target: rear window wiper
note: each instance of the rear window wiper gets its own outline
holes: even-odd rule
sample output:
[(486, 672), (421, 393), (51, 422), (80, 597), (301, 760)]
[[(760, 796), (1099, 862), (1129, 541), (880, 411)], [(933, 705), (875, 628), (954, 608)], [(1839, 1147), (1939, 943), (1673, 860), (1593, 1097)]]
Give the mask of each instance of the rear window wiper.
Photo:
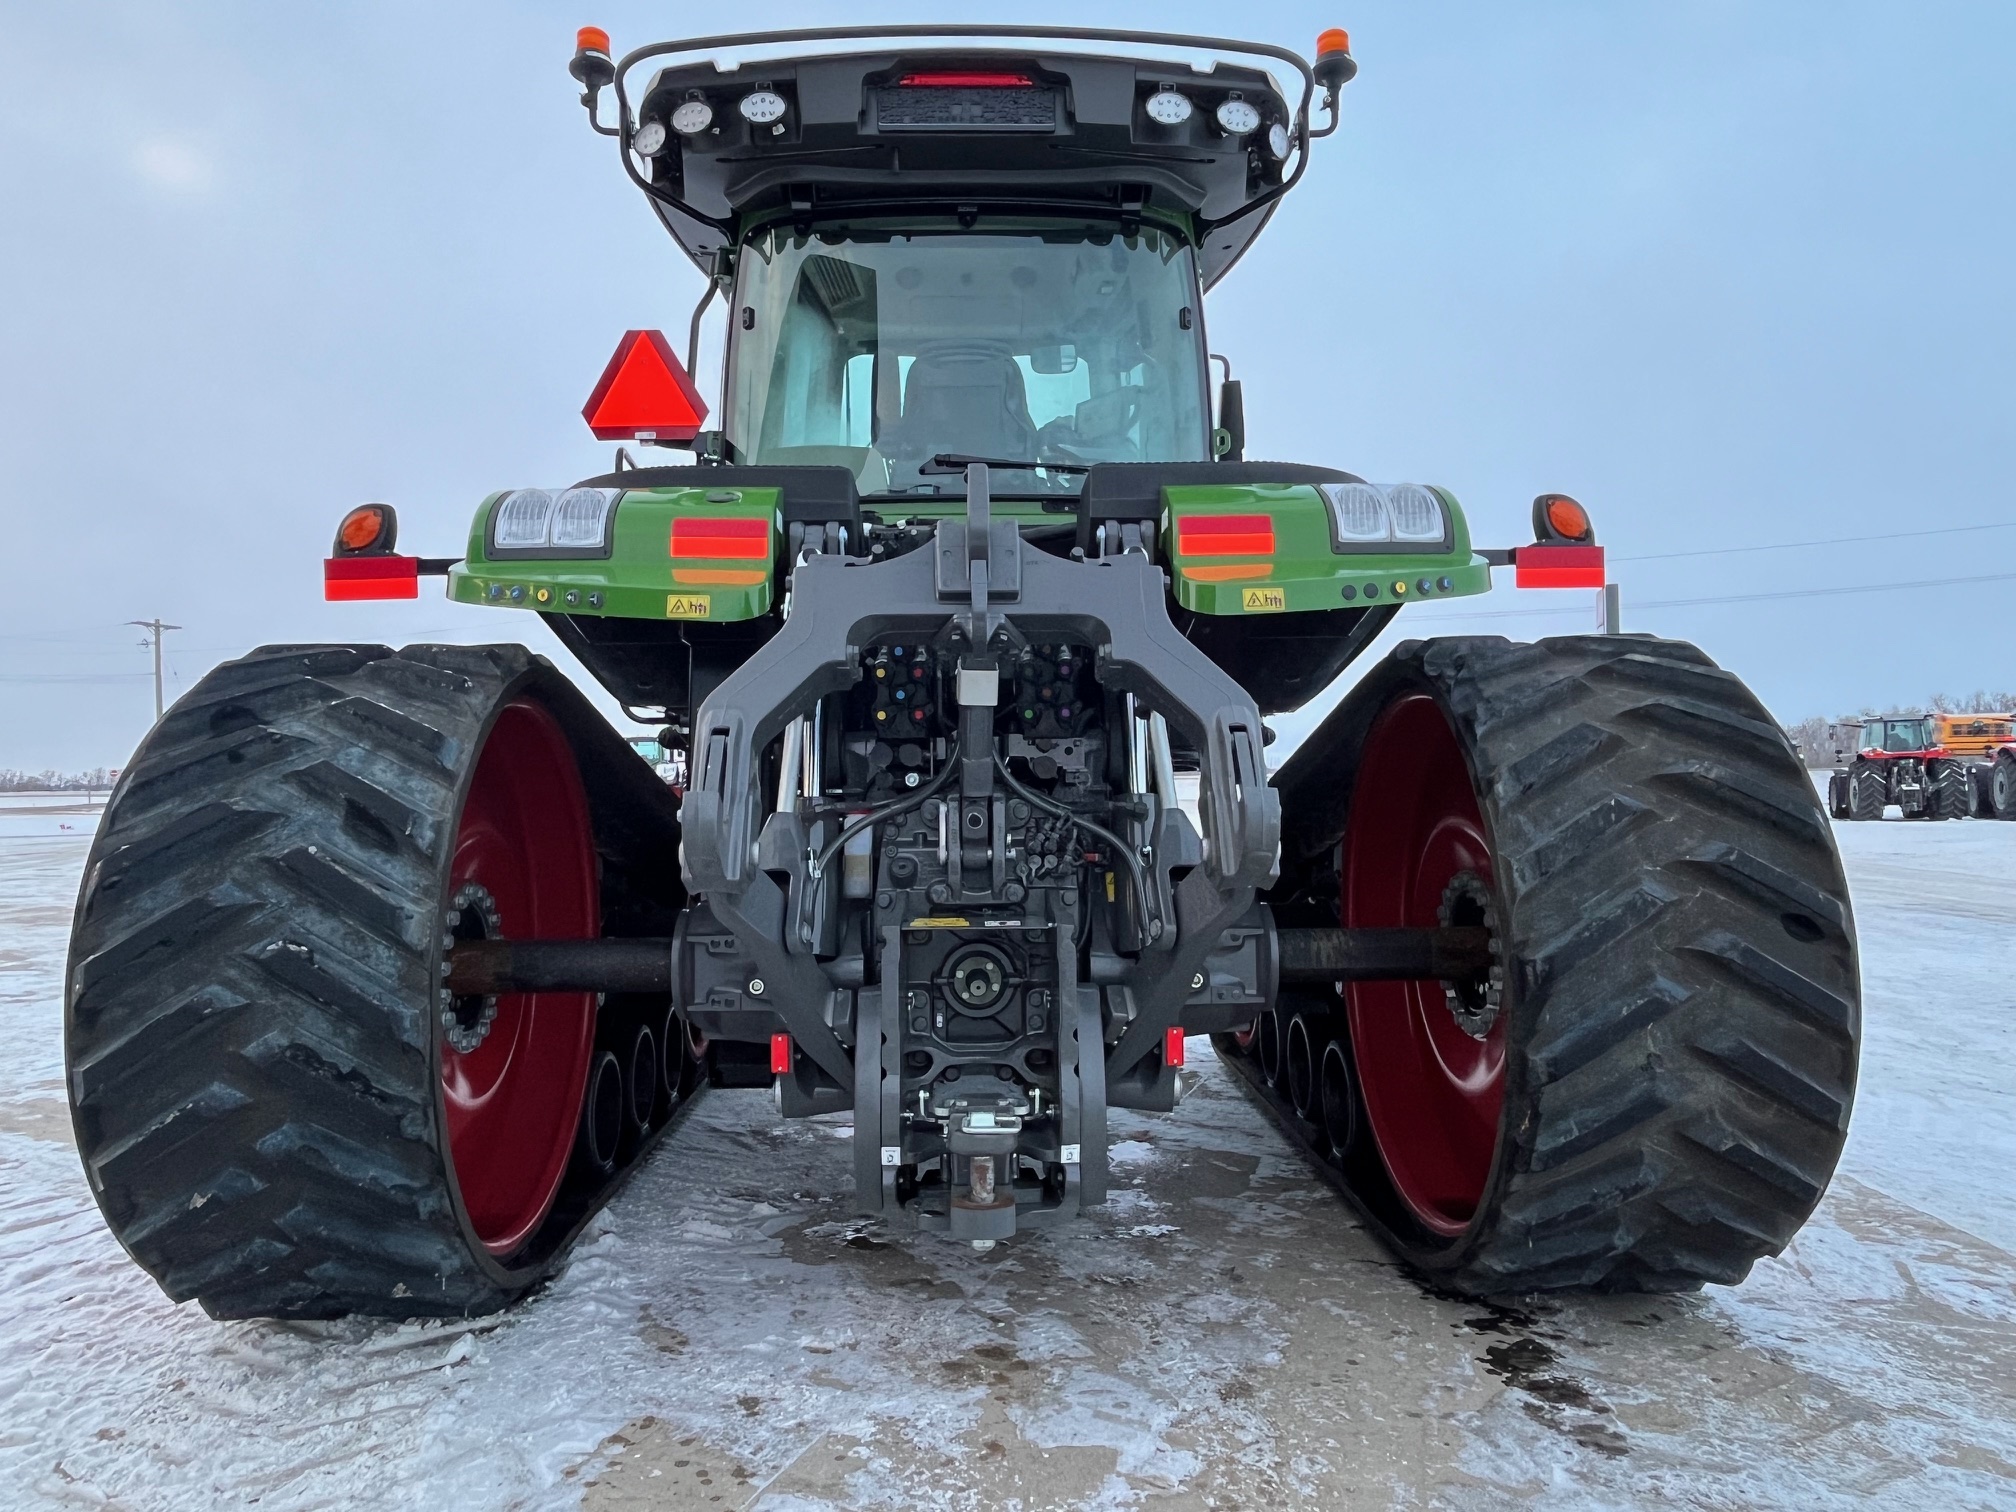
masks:
[(1090, 472), (1090, 464), (1011, 460), (956, 453), (940, 453), (918, 468), (920, 474), (938, 475), (963, 472), (967, 466), (975, 464), (1006, 470), (1037, 470), (1082, 475)]

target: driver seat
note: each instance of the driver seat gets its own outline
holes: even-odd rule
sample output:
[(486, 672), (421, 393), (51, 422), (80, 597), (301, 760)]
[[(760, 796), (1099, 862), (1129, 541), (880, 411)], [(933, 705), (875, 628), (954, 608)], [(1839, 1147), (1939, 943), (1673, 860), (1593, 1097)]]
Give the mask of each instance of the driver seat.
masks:
[(920, 349), (905, 379), (902, 415), (881, 441), (885, 455), (914, 460), (946, 452), (1019, 460), (1035, 457), (1038, 431), (1031, 418), (1021, 369), (1005, 348), (993, 343), (941, 342)]

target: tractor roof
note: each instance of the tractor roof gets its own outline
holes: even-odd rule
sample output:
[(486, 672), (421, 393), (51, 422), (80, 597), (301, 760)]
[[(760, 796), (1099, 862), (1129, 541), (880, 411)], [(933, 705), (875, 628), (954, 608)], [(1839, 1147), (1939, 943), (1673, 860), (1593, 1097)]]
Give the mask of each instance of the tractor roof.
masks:
[(703, 269), (751, 223), (786, 217), (806, 226), (866, 216), (923, 215), (969, 226), (995, 216), (1064, 215), (1128, 222), (1146, 215), (1186, 224), (1195, 235), (1206, 285), (1229, 270), (1307, 163), (1312, 75), (1301, 57), (1271, 45), (1143, 32), (970, 26), (826, 29), (713, 37), (639, 48), (620, 60), (615, 79), (625, 166), (676, 239)]

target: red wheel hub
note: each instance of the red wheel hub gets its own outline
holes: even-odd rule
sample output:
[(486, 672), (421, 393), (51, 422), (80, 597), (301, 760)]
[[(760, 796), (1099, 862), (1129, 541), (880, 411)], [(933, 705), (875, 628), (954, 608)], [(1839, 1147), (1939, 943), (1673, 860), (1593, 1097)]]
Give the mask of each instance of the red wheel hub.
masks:
[[(1470, 1224), (1487, 1184), (1497, 1144), (1504, 1092), (1505, 1014), (1497, 1013), (1479, 1035), (1477, 1018), (1460, 1019), (1440, 982), (1353, 982), (1348, 989), (1348, 1018), (1368, 1124), (1393, 1185), (1416, 1218), (1437, 1234), (1454, 1237)], [(1355, 787), (1341, 861), (1341, 922), (1347, 927), (1436, 927), (1450, 892), (1494, 888), (1491, 849), (1464, 757), (1446, 717), (1429, 696), (1412, 693), (1384, 710), (1371, 731)]]
[[(494, 1255), (508, 1255), (522, 1246), (546, 1216), (565, 1172), (580, 1111), (595, 1029), (595, 996), (589, 993), (504, 994), (491, 1000), (442, 998), (441, 1067), (450, 1154), (463, 1203), (480, 1242)], [(600, 934), (598, 889), (588, 805), (573, 753), (553, 716), (539, 704), (521, 700), (505, 707), (489, 732), (461, 813), (451, 867), (446, 931), (466, 937), (495, 933), (506, 938), (589, 938)]]

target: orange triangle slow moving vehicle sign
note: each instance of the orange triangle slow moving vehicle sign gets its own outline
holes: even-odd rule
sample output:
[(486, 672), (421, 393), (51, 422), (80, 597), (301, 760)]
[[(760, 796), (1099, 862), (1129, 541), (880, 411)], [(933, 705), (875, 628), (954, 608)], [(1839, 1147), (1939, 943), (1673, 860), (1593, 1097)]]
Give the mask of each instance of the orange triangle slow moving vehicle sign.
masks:
[(603, 440), (644, 439), (691, 440), (699, 431), (709, 411), (661, 332), (654, 330), (630, 330), (624, 336), (583, 409), (583, 416), (596, 438)]

